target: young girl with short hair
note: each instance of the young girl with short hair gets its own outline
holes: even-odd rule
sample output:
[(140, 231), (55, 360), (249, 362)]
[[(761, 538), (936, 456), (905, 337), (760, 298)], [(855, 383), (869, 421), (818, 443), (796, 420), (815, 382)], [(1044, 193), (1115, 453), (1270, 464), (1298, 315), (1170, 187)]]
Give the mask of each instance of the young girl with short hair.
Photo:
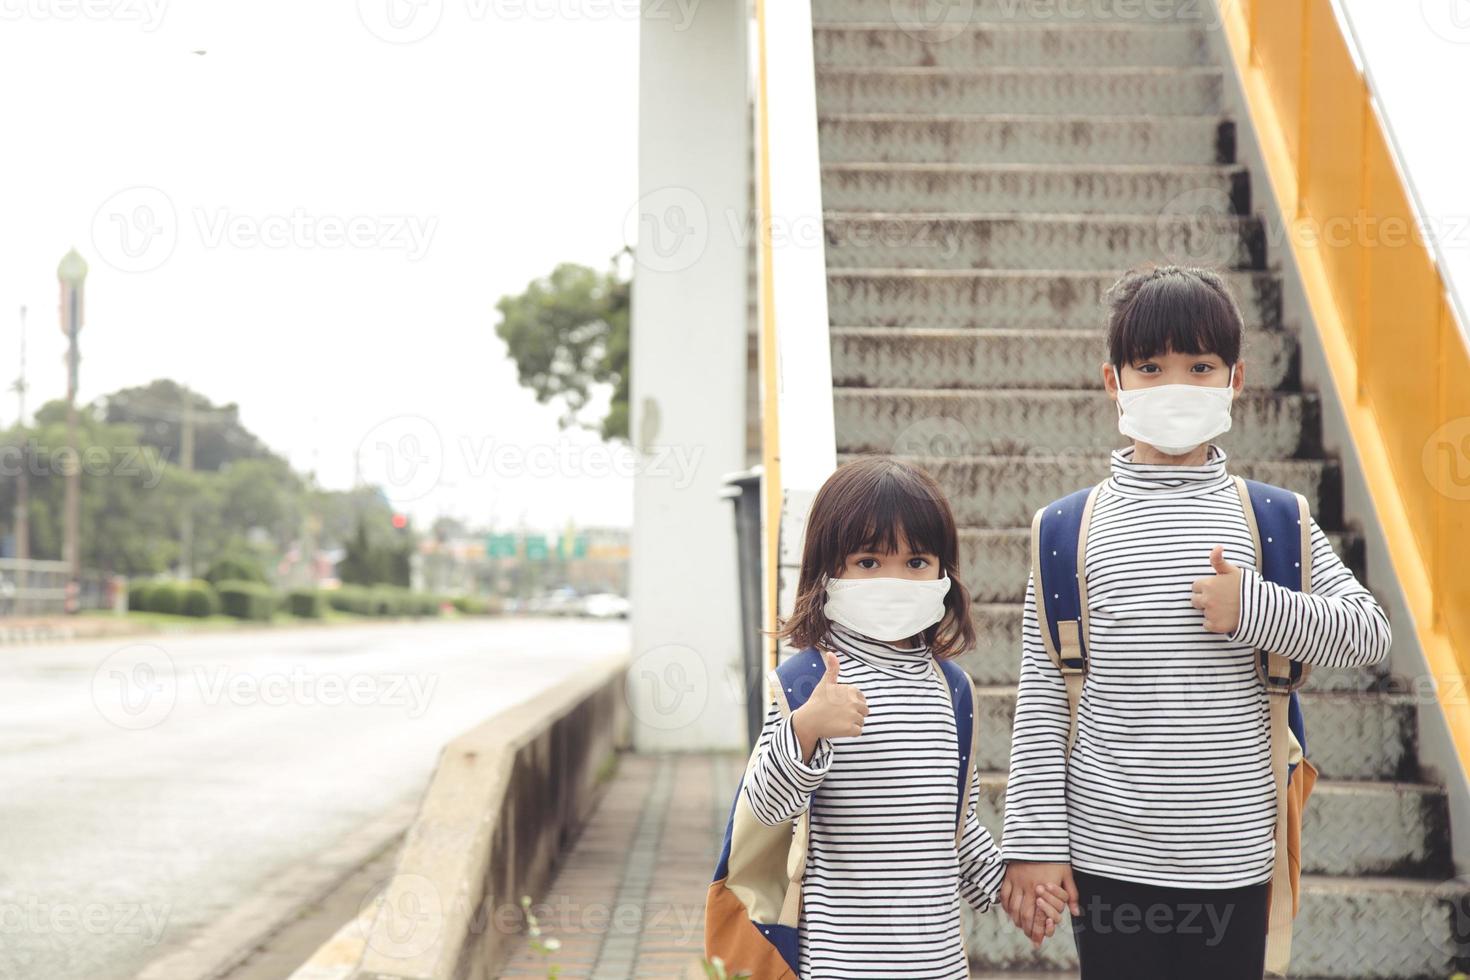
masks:
[[(997, 847), (975, 813), (981, 789), (972, 758), (963, 836), (956, 847), (959, 751), (951, 692), (936, 660), (960, 656), (975, 645), (969, 594), (957, 576), (958, 536), (948, 502), (934, 479), (919, 468), (889, 457), (869, 456), (842, 465), (818, 491), (808, 517), (795, 613), (777, 632), (797, 649), (818, 648), (826, 662), (826, 674), (803, 705), (785, 719), (772, 701), (744, 790), (760, 822), (774, 825), (809, 808), (810, 834), (800, 913), (800, 976), (805, 980), (848, 978), (962, 980), (971, 975), (961, 928), (960, 896), (979, 912), (990, 909), (1005, 871)], [(1050, 935), (1061, 915), (1061, 899), (1048, 896), (1036, 898)]]

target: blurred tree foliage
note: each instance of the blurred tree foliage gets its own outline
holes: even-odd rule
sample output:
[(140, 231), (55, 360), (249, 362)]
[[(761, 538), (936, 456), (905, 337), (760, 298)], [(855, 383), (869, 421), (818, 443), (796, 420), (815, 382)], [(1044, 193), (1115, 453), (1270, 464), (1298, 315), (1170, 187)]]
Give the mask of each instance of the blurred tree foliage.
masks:
[[(564, 428), (574, 425), (597, 429), (604, 439), (628, 439), (630, 279), (618, 272), (618, 260), (629, 253), (627, 249), (614, 256), (612, 269), (602, 272), (574, 263), (560, 263), (549, 276), (532, 281), (521, 295), (504, 295), (495, 305), (502, 318), (495, 328), (517, 366), (519, 383), (531, 390), (541, 404), (559, 400), (566, 408), (558, 423)], [(607, 414), (598, 422), (580, 417), (593, 397), (595, 385), (611, 385), (611, 400)]]
[[(193, 514), (193, 566), (197, 573), (228, 557), (256, 563), (269, 578), (284, 554), (304, 541), (303, 528), (312, 516), (321, 522), (316, 544), (322, 548), (345, 547), (360, 527), (391, 531), (399, 551), (411, 545), (412, 533), (391, 528), (392, 509), (381, 491), (371, 486), (340, 492), (318, 489), (240, 423), (235, 404), (220, 406), (172, 381), (162, 380), (112, 393), (78, 409), (81, 562), (84, 568), (137, 576), (174, 571), (180, 559), (181, 517), (187, 507)], [(0, 539), (11, 535), (21, 465), (29, 471), (29, 551), (34, 559), (61, 559), (64, 497), (68, 459), (65, 402), (56, 399), (39, 407), (28, 430), (29, 455), (22, 456), (22, 432), (16, 425), (0, 432)], [(192, 399), (195, 447), (195, 469), (188, 473), (179, 466), (184, 398)]]

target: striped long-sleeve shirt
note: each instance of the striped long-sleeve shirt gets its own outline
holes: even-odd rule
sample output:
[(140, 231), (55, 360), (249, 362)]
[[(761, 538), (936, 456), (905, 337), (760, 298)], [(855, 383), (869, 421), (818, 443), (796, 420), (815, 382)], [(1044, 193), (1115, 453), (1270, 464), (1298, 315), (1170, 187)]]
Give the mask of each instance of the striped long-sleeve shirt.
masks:
[[(1003, 859), (1064, 862), (1084, 871), (1145, 883), (1219, 889), (1269, 881), (1274, 853), (1275, 787), (1270, 768), (1269, 697), (1257, 675), (1255, 648), (1263, 649), (1319, 667), (1363, 666), (1385, 659), (1390, 645), (1390, 625), (1378, 603), (1343, 564), (1314, 519), (1310, 531), (1312, 593), (1300, 593), (1266, 581), (1256, 571), (1253, 541), (1222, 450), (1211, 444), (1207, 462), (1197, 467), (1133, 463), (1131, 447), (1113, 451), (1111, 476), (1097, 496), (1087, 536), (1084, 572), (1089, 609), (1088, 660), (1070, 763), (1065, 758), (1069, 710), (1062, 676), (1041, 645), (1033, 579), (1027, 586), (1022, 627), (1022, 657), (1001, 843)], [(1222, 544), (1225, 560), (1240, 568), (1240, 623), (1228, 634), (1209, 633), (1192, 601), (1192, 582), (1213, 574), (1209, 553)]]
[(839, 661), (838, 683), (858, 686), (870, 708), (860, 735), (818, 739), (811, 761), (804, 761), (791, 724), (772, 702), (756, 746), (757, 759), (744, 789), (758, 818), (769, 825), (792, 817), (810, 805), (810, 835), (800, 918), (800, 973), (804, 980), (855, 978), (962, 980), (970, 975), (962, 931), (960, 896), (978, 911), (986, 911), (997, 898), (1004, 871), (995, 843), (975, 812), (981, 788), (974, 765), (963, 837), (956, 847), (958, 745), (950, 692), (928, 648), (874, 640), (834, 623), (828, 640)]

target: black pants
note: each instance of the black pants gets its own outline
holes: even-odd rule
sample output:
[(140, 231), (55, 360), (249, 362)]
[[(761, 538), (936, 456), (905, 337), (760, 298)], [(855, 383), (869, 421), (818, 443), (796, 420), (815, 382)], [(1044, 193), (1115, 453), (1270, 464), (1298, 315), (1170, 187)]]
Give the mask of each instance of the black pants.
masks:
[(1266, 898), (1269, 883), (1225, 889), (1184, 888), (1149, 885), (1092, 874), (1073, 868), (1073, 877), (1078, 889), (1081, 914), (1071, 919), (1081, 967), (1081, 980), (1259, 980), (1263, 977), (1268, 909)]

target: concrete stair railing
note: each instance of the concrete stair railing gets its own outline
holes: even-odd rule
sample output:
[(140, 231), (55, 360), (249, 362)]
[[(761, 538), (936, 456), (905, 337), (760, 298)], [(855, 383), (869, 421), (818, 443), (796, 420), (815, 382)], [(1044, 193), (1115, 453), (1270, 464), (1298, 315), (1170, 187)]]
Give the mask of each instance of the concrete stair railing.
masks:
[[(864, 452), (894, 453), (923, 464), (945, 485), (962, 526), (962, 575), (974, 594), (981, 644), (964, 662), (980, 686), (984, 821), (998, 835), (1019, 656), (1020, 603), (1027, 579), (1030, 516), (1041, 503), (1106, 476), (1108, 450), (1122, 443), (1097, 373), (1104, 356), (1102, 291), (1127, 267), (1149, 260), (1224, 266), (1247, 321), (1248, 381), (1224, 444), (1238, 473), (1291, 486), (1306, 494), (1340, 554), (1362, 574), (1361, 536), (1344, 524), (1340, 462), (1323, 454), (1319, 393), (1301, 389), (1299, 325), (1283, 321), (1279, 261), (1252, 209), (1250, 175), (1236, 159), (1236, 125), (1222, 106), (1222, 68), (1213, 62), (1205, 32), (1216, 29), (1211, 3), (1113, 0), (1068, 5), (989, 0), (947, 5), (915, 0), (813, 0), (813, 25), (838, 462)], [(1446, 794), (1420, 772), (1415, 694), (1404, 679), (1367, 669), (1316, 671), (1305, 695), (1309, 749), (1322, 774), (1304, 825), (1304, 903), (1296, 924), (1292, 974), (1313, 977), (1448, 977), (1464, 934), (1465, 886), (1453, 880)], [(1076, 968), (1074, 943), (1061, 935), (1036, 954), (1002, 915), (975, 916), (968, 940), (977, 974), (1042, 976)]]

